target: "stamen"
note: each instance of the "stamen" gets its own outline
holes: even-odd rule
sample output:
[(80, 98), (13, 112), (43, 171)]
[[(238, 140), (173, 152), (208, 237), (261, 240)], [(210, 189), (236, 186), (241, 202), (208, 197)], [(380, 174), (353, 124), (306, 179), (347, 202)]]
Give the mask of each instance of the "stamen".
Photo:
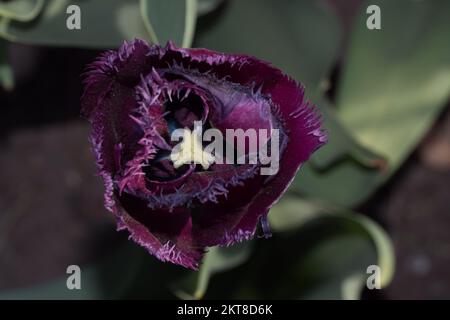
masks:
[(170, 156), (171, 159), (175, 168), (179, 168), (181, 166), (185, 164), (192, 164), (190, 163), (200, 164), (204, 170), (207, 170), (211, 164), (215, 162), (215, 157), (210, 153), (203, 150), (202, 143), (201, 139), (200, 139), (197, 127), (192, 131), (188, 129), (184, 129), (183, 137), (183, 141), (177, 146), (173, 150)]
[(262, 237), (263, 237), (266, 239), (270, 238), (272, 235), (271, 230), (270, 232), (270, 227), (268, 222), (267, 215), (263, 215), (262, 217), (261, 215), (260, 221), (264, 235), (263, 233)]

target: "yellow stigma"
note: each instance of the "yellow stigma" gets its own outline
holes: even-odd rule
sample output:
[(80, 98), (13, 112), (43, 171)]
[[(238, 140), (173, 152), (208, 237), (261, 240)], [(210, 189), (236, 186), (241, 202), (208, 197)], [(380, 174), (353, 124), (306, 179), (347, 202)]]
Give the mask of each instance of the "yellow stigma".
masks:
[(204, 151), (202, 147), (202, 143), (195, 131), (185, 130), (183, 136), (183, 141), (178, 145), (173, 150), (170, 156), (171, 159), (175, 168), (178, 168), (183, 165), (192, 163), (199, 164), (206, 170), (215, 161), (214, 156), (210, 153)]

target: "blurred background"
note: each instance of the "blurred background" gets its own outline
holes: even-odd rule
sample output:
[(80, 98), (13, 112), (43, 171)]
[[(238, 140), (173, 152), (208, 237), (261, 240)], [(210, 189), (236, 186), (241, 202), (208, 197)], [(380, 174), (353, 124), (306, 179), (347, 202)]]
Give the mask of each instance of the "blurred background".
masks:
[[(450, 56), (450, 2), (446, 0), (147, 0), (8, 0), (0, 0), (0, 299), (23, 298), (101, 299), (118, 298), (183, 298), (392, 299), (450, 299)], [(211, 248), (198, 273), (158, 261), (128, 239), (126, 232), (116, 232), (112, 215), (103, 207), (103, 186), (98, 176), (88, 140), (89, 124), (79, 117), (82, 74), (86, 65), (105, 49), (116, 48), (125, 40), (136, 37), (164, 45), (169, 38), (181, 46), (202, 47), (232, 53), (247, 53), (269, 61), (306, 86), (307, 97), (320, 108), (331, 140), (300, 171), (288, 192), (269, 214), (273, 237), (269, 240), (260, 239), (228, 248)], [(82, 269), (82, 290), (67, 290), (67, 266), (76, 264)], [(366, 285), (369, 265), (379, 265), (381, 289), (368, 289)], [(380, 8), (381, 29), (368, 30), (367, 22), (375, 12), (366, 12), (370, 4)], [(66, 10), (71, 5), (77, 5), (81, 13), (81, 29), (68, 30), (67, 21), (76, 11)]]

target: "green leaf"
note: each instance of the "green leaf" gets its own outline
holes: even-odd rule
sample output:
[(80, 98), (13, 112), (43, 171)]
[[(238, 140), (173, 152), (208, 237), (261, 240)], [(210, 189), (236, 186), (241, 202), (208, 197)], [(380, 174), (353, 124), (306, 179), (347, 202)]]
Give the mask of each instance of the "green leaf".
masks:
[(190, 272), (188, 276), (180, 282), (174, 285), (175, 294), (182, 299), (202, 299), (207, 290), (210, 278), (216, 273), (222, 272), (236, 267), (244, 262), (250, 256), (251, 248), (251, 242), (246, 242), (241, 244), (236, 244), (230, 247), (213, 247), (206, 253), (199, 271), (197, 272)]
[(385, 288), (391, 282), (394, 272), (395, 258), (392, 244), (387, 234), (373, 221), (362, 215), (343, 212), (330, 212), (330, 216), (325, 216), (303, 236), (310, 237), (323, 229), (328, 230), (323, 236), (313, 240), (314, 244), (309, 249), (292, 269), (297, 276), (297, 282), (306, 284), (299, 297), (305, 299), (359, 299), (368, 277), (367, 268), (372, 265), (377, 265), (380, 269), (380, 280), (381, 288)]
[[(298, 228), (304, 227), (308, 223), (314, 222), (314, 219), (329, 218), (336, 221), (336, 229), (338, 229), (341, 222), (358, 225), (358, 229), (363, 230), (365, 236), (370, 239), (378, 256), (378, 264), (383, 271), (381, 275), (381, 283), (382, 287), (388, 286), (393, 276), (395, 260), (393, 246), (386, 232), (376, 223), (369, 218), (361, 214), (350, 212), (338, 207), (327, 205), (317, 201), (308, 200), (300, 197), (288, 194), (277, 204), (271, 210), (269, 216), (271, 224), (275, 232), (283, 232), (296, 229), (301, 232)], [(356, 230), (350, 228), (351, 233)]]
[(167, 41), (171, 40), (179, 46), (188, 47), (192, 44), (195, 28), (197, 12), (197, 0), (140, 0), (141, 14), (146, 28), (155, 43), (165, 44)]
[(368, 168), (352, 161), (341, 161), (328, 170), (324, 171), (316, 170), (310, 161), (303, 165), (292, 184), (291, 189), (299, 191), (302, 195), (316, 199), (320, 199), (338, 205), (349, 207), (355, 207), (370, 197), (376, 189), (374, 183), (378, 178), (378, 174), (386, 175), (383, 172), (379, 173), (371, 168)]
[[(120, 46), (124, 40), (130, 40), (135, 38), (148, 39), (149, 37), (141, 18), (138, 0), (67, 0), (48, 0), (38, 17), (32, 21), (27, 23), (13, 21), (4, 17), (0, 17), (0, 36), (12, 41), (30, 44), (94, 48), (114, 48)], [(66, 21), (69, 16), (65, 11), (69, 5), (78, 5), (81, 10), (81, 30), (69, 30), (66, 26)]]
[(9, 91), (13, 89), (14, 87), (14, 77), (12, 68), (9, 64), (8, 62), (7, 51), (7, 42), (0, 39), (0, 85), (4, 90)]
[(318, 100), (318, 101), (323, 119), (323, 126), (329, 133), (328, 143), (313, 154), (311, 161), (314, 167), (320, 170), (324, 170), (335, 164), (339, 161), (346, 160), (354, 160), (356, 163), (369, 168), (384, 170), (387, 165), (387, 163), (385, 159), (366, 148), (356, 141), (346, 128), (344, 128), (336, 113), (335, 108), (330, 106), (330, 103), (323, 99)]
[[(273, 240), (259, 251), (251, 262), (241, 280), (243, 284), (237, 291), (237, 298), (272, 298), (329, 299), (359, 299), (368, 277), (367, 268), (372, 265), (378, 265), (380, 269), (380, 288), (385, 288), (392, 280), (395, 264), (393, 246), (386, 232), (377, 224), (365, 216), (296, 197), (291, 195), (282, 199), (269, 213), (269, 218), (275, 232)], [(263, 270), (257, 270), (260, 265), (266, 266)], [(270, 275), (265, 274), (270, 270)]]
[(38, 16), (44, 5), (44, 0), (10, 0), (12, 1), (0, 2), (0, 16), (2, 16), (10, 19), (25, 22), (23, 21), (28, 21), (32, 20)]
[(450, 41), (445, 41), (450, 33), (450, 2), (445, 0), (419, 1), (404, 0), (394, 1), (369, 1), (381, 7), (382, 30), (367, 30), (366, 25), (367, 14), (362, 9), (355, 24), (356, 27), (351, 38), (349, 51), (339, 88), (337, 104), (340, 118), (363, 145), (384, 156), (389, 162), (387, 174), (378, 177), (375, 181), (348, 169), (345, 175), (356, 179), (354, 187), (373, 191), (389, 177), (407, 158), (436, 119), (450, 94)]
[(0, 300), (18, 299), (23, 300), (34, 299), (116, 299), (121, 297), (132, 284), (139, 269), (142, 263), (143, 254), (142, 249), (131, 243), (126, 243), (119, 247), (96, 264), (81, 266), (81, 290), (69, 290), (66, 285), (68, 275), (46, 283), (29, 287), (0, 291)]
[[(343, 126), (335, 111), (328, 101), (324, 99), (318, 99), (324, 119), (324, 128), (328, 133), (329, 139), (328, 143), (316, 152), (310, 160), (300, 170), (290, 189), (299, 192), (303, 195), (316, 199), (323, 199), (331, 203), (353, 208), (371, 195), (375, 189), (375, 181), (385, 178), (389, 164), (386, 159), (374, 153), (357, 142)], [(369, 188), (370, 184), (374, 187)]]
[(392, 280), (394, 275), (395, 267), (395, 254), (393, 245), (388, 234), (376, 223), (365, 215), (347, 213), (347, 218), (354, 221), (364, 228), (368, 235), (371, 239), (373, 243), (378, 254), (378, 265), (382, 271), (381, 276), (381, 287), (383, 288), (388, 286)]
[[(447, 100), (450, 91), (450, 45), (442, 40), (450, 30), (450, 18), (449, 3), (441, 1), (417, 2), (404, 0), (395, 2), (381, 1), (372, 4), (380, 4), (382, 15), (382, 30), (369, 31), (366, 27), (365, 20), (367, 16), (364, 4), (355, 24), (356, 28), (350, 42), (350, 48), (338, 95), (338, 122), (334, 117), (329, 117), (330, 110), (334, 112), (323, 100), (318, 103), (325, 116), (325, 127), (329, 130), (330, 142), (315, 154), (309, 163), (303, 166), (292, 187), (306, 196), (325, 199), (330, 202), (344, 206), (353, 207), (359, 205), (374, 193), (400, 166), (432, 124)], [(351, 135), (355, 135), (359, 142), (352, 142)], [(409, 17), (405, 21), (402, 17)], [(346, 133), (349, 129), (351, 134)]]
[(221, 14), (214, 21), (200, 20), (195, 43), (196, 47), (203, 47), (231, 53), (243, 53), (250, 54), (270, 62), (280, 68), (305, 85), (307, 94), (311, 97), (320, 96), (324, 89), (331, 66), (335, 61), (339, 47), (341, 36), (341, 29), (337, 18), (324, 3), (306, 0), (287, 0), (283, 1), (273, 0), (238, 0), (236, 1), (229, 1)]
[(316, 218), (324, 214), (325, 208), (320, 202), (308, 201), (303, 201), (295, 194), (289, 192), (283, 196), (281, 200), (270, 209), (269, 216), (268, 214), (271, 229), (276, 232), (292, 231), (297, 229), (312, 219)]
[(197, 15), (199, 16), (209, 14), (215, 10), (222, 4), (223, 4), (225, 0), (198, 0), (197, 11)]

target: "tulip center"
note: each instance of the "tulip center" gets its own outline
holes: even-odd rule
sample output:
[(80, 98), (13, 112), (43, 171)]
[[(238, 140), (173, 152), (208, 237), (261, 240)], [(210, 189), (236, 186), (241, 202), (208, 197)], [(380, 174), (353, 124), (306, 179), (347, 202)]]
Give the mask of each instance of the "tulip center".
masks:
[[(173, 149), (169, 151), (160, 149), (149, 165), (145, 170), (147, 178), (152, 181), (170, 181), (181, 177), (188, 173), (191, 168), (195, 168), (198, 164), (203, 170), (207, 170), (214, 161), (214, 156), (204, 151), (202, 139), (202, 125), (206, 120), (208, 114), (208, 110), (204, 103), (203, 99), (195, 91), (185, 87), (178, 90), (172, 90), (163, 104), (163, 108), (164, 120), (167, 124), (168, 134), (165, 138), (168, 145)], [(178, 141), (172, 138), (177, 131), (178, 135)]]
[(200, 164), (206, 171), (209, 167), (215, 160), (214, 156), (210, 153), (205, 151), (203, 148), (201, 137), (201, 125), (199, 129), (197, 127), (192, 131), (188, 129), (183, 129), (182, 134), (183, 140), (179, 144), (175, 146), (172, 153), (170, 157), (173, 162), (174, 167), (177, 168), (185, 164), (192, 164), (190, 163)]

